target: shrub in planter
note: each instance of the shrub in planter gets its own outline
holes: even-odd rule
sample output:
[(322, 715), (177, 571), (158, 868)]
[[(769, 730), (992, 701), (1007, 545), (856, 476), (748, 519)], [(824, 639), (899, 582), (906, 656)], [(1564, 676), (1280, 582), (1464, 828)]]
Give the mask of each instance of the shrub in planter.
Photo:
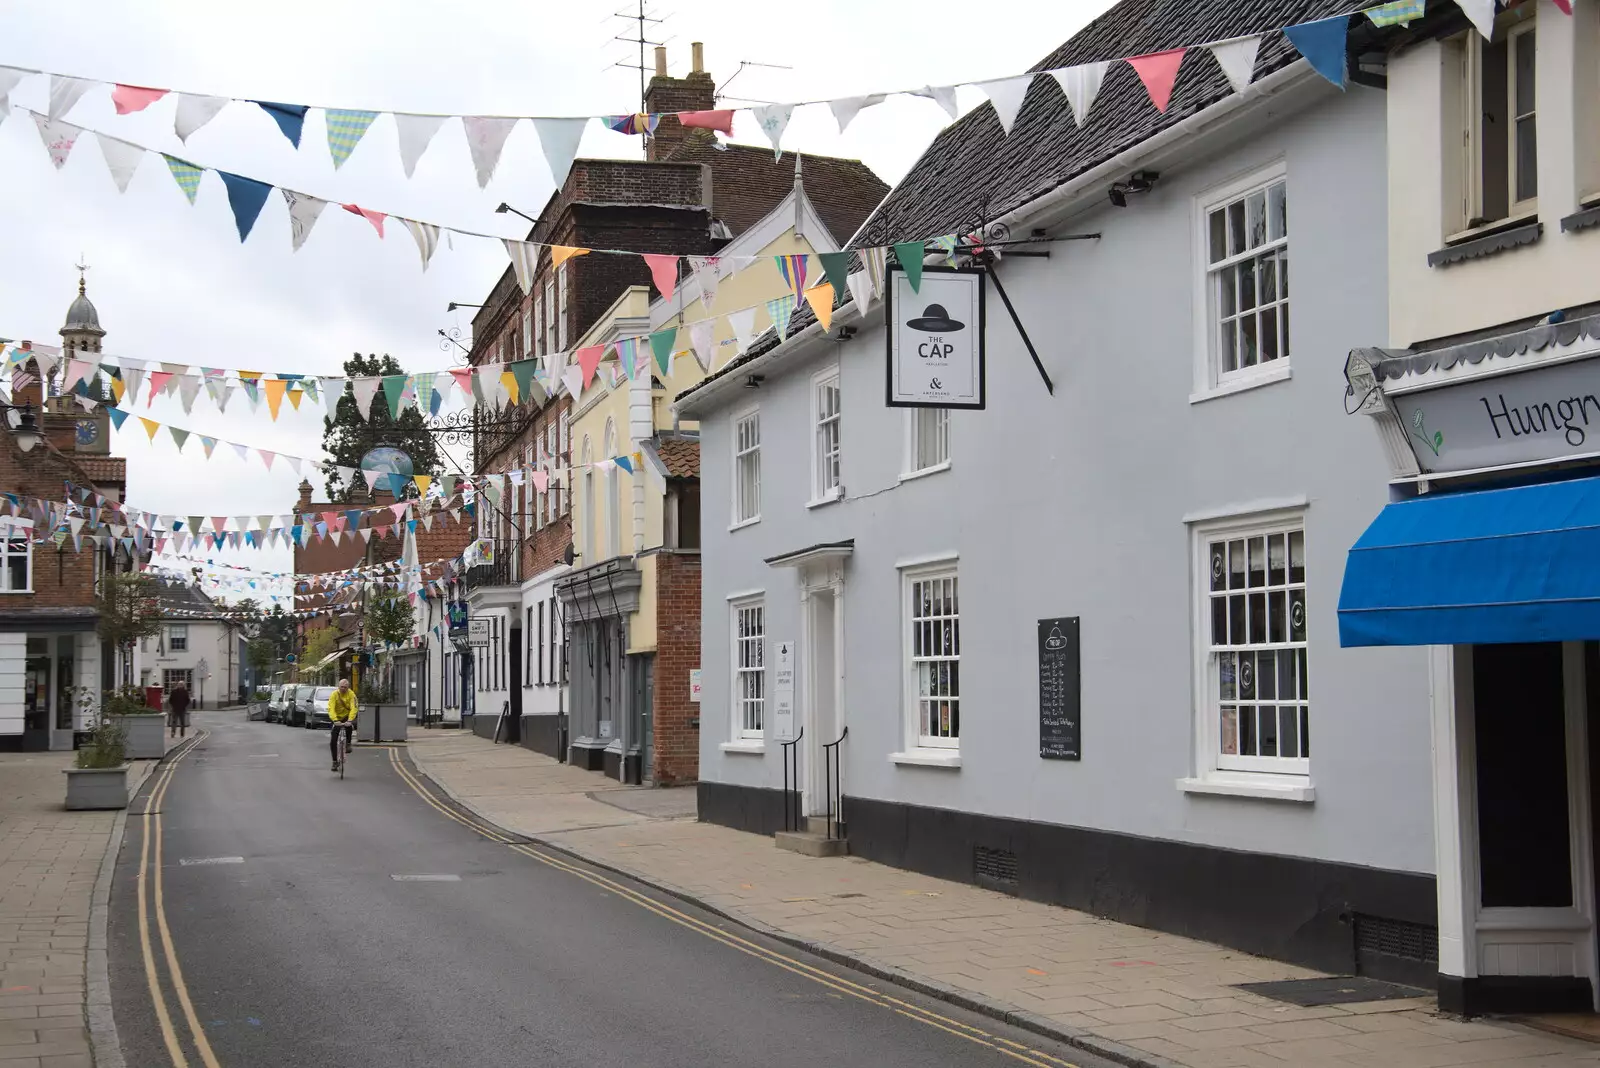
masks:
[(129, 801), (127, 775), (129, 765), (125, 757), (126, 734), (120, 724), (102, 715), (91, 733), (87, 744), (78, 750), (74, 767), (66, 769), (67, 781), (66, 809), (125, 809)]
[(102, 716), (118, 724), (124, 731), (125, 755), (131, 759), (158, 759), (165, 755), (165, 742), (163, 733), (165, 719), (161, 711), (146, 705), (143, 692), (132, 685), (105, 692), (102, 704)]

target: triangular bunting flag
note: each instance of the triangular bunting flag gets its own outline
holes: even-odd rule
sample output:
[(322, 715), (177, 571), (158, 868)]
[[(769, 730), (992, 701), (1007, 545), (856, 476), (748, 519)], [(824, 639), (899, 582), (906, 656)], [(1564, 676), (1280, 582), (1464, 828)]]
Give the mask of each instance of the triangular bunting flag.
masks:
[(112, 99), (117, 115), (124, 115), (140, 111), (167, 95), (168, 90), (116, 84), (112, 92)]
[(53, 120), (63, 118), (87, 90), (98, 83), (84, 79), (52, 74), (49, 79), (50, 85), (47, 112), (49, 118)]
[(120, 430), (128, 414), (125, 410), (115, 407), (107, 406), (106, 411), (116, 428)]
[(507, 238), (502, 240), (510, 258), (518, 281), (525, 295), (530, 294), (536, 270), (539, 246), (535, 244)]
[(6, 67), (0, 67), (0, 121), (10, 113), (9, 102), (9, 94), (22, 79), (36, 72), (22, 70)]
[(51, 120), (46, 116), (35, 112), (31, 114), (35, 121), (43, 144), (54, 167), (59, 170), (64, 166), (78, 138), (82, 132), (81, 128), (61, 120)]
[(1285, 27), (1283, 33), (1319, 74), (1340, 88), (1344, 87), (1347, 73), (1346, 50), (1349, 15), (1340, 15), (1334, 17)]
[(379, 112), (371, 111), (329, 108), (324, 111), (327, 136), (331, 156), (336, 170), (345, 162), (377, 116)]
[(913, 292), (919, 292), (922, 273), (924, 250), (923, 243), (919, 241), (895, 243), (893, 247), (897, 262), (904, 271)]
[(567, 389), (569, 396), (575, 399), (580, 397), (583, 386), (580, 369), (576, 366), (568, 366), (560, 377), (561, 382)]
[(157, 422), (144, 417), (138, 417), (140, 422), (146, 430), (148, 438), (152, 443), (157, 430), (162, 426)]
[(557, 245), (548, 246), (551, 254), (552, 270), (559, 269), (562, 264), (575, 257), (589, 254), (590, 250), (586, 248)]
[(1486, 41), (1492, 38), (1496, 9), (1495, 0), (1457, 0), (1458, 5)]
[(1206, 46), (1236, 92), (1242, 92), (1252, 83), (1261, 39), (1258, 34), (1212, 43)]
[(699, 287), (702, 305), (709, 311), (713, 306), (720, 279), (719, 258), (714, 256), (689, 256), (689, 264)]
[(350, 380), (358, 410), (363, 420), (369, 419), (371, 404), (380, 385), (379, 379), (375, 377), (358, 377)]
[(1004, 133), (1008, 136), (1023, 103), (1032, 80), (1032, 74), (1017, 77), (976, 83), (989, 99), (998, 117)]
[(846, 292), (851, 253), (847, 252), (828, 252), (816, 254), (823, 268), (825, 278), (832, 285), (836, 299), (842, 299)]
[(781, 158), (781, 138), (791, 118), (794, 108), (794, 104), (770, 104), (751, 109), (762, 131), (768, 138), (774, 149), (775, 158)]
[(1374, 26), (1385, 27), (1396, 25), (1408, 26), (1410, 22), (1421, 18), (1425, 13), (1425, 0), (1394, 0), (1376, 7), (1365, 9), (1365, 13)]
[(671, 358), (677, 335), (677, 327), (668, 327), (650, 335), (649, 340), (653, 356), (663, 378), (670, 373)]
[(172, 175), (192, 206), (195, 202), (203, 169), (191, 163), (163, 153), (163, 157)]
[(469, 116), (462, 119), (472, 159), (480, 188), (486, 187), (496, 168), (505, 142), (518, 120), (514, 118)]
[(226, 186), (228, 197), (235, 219), (241, 242), (246, 239), (253, 226), (272, 187), (256, 180), (223, 171), (217, 171)]
[(642, 257), (647, 263), (656, 286), (664, 298), (670, 300), (675, 292), (679, 259), (677, 255), (643, 253)]
[(555, 188), (559, 191), (563, 186), (579, 147), (588, 118), (536, 118), (532, 120), (550, 170)]
[(1127, 62), (1132, 66), (1144, 85), (1153, 105), (1162, 113), (1166, 112), (1186, 48), (1177, 48), (1128, 58)]
[(817, 319), (824, 331), (830, 330), (833, 311), (834, 295), (833, 287), (829, 283), (825, 282), (806, 290), (805, 295), (806, 302), (812, 309)]
[(288, 207), (291, 229), (292, 251), (299, 251), (328, 201), (286, 189), (280, 189)]
[(756, 308), (745, 308), (728, 314), (727, 319), (737, 341), (737, 354), (742, 354), (746, 351), (753, 340), (754, 327)]
[(229, 101), (224, 98), (184, 93), (180, 94), (174, 120), (174, 129), (180, 140), (186, 142), (187, 138), (214, 118)]
[(1082, 127), (1099, 92), (1111, 61), (1098, 61), (1050, 71), (1067, 97), (1077, 126)]
[(276, 123), (281, 131), (294, 147), (299, 148), (307, 106), (261, 101), (252, 101), (264, 110)]
[(276, 421), (289, 382), (283, 379), (266, 379), (263, 383), (266, 393), (271, 420)]
[(145, 151), (142, 147), (100, 133), (96, 135), (109, 171), (119, 191), (124, 194)]
[(856, 307), (858, 314), (865, 314), (873, 299), (872, 285), (867, 272), (861, 271), (850, 275), (848, 279), (848, 286), (852, 300)]
[(843, 134), (848, 126), (861, 110), (883, 102), (885, 94), (880, 93), (863, 96), (840, 98), (828, 101), (829, 107), (838, 125), (839, 132)]
[(803, 254), (797, 255), (782, 255), (774, 257), (776, 261), (781, 277), (795, 295), (798, 302), (805, 289), (808, 272), (808, 256)]
[(596, 345), (579, 349), (576, 354), (581, 374), (580, 382), (582, 387), (587, 387), (592, 380), (606, 351), (607, 345)]
[(954, 86), (927, 86), (922, 89), (911, 91), (910, 95), (932, 99), (942, 107), (953, 121), (959, 117), (958, 103)]
[(398, 420), (403, 394), (407, 386), (407, 378), (404, 374), (384, 376), (381, 380), (382, 388), (390, 411), (391, 419)]
[(444, 121), (446, 116), (394, 113), (403, 170), (407, 178), (412, 178), (417, 162)]
[(789, 325), (796, 306), (796, 301), (793, 294), (786, 294), (776, 299), (767, 301), (765, 306), (771, 318), (773, 326), (780, 341), (786, 337)]
[(703, 371), (710, 372), (714, 351), (714, 340), (715, 320), (705, 320), (690, 324), (691, 345), (696, 359)]
[(361, 207), (353, 203), (347, 203), (341, 205), (344, 210), (362, 217), (374, 226), (380, 238), (384, 236), (383, 222), (387, 216), (383, 213)]
[(619, 340), (616, 345), (619, 362), (628, 378), (632, 379), (636, 375), (637, 367), (637, 353), (639, 340), (636, 336)]

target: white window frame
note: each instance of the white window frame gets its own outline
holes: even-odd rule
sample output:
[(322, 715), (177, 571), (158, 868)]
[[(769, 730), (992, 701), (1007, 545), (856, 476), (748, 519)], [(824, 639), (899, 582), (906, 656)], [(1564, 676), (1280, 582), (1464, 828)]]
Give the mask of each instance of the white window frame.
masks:
[(522, 316), (522, 322), (523, 344), (522, 348), (524, 359), (534, 355), (533, 343), (532, 308), (531, 304), (524, 308)]
[(547, 314), (545, 325), (547, 351), (554, 353), (562, 351), (557, 342), (558, 337), (557, 328), (558, 310), (555, 279), (547, 279), (545, 283), (544, 297)]
[[(1287, 196), (1288, 172), (1286, 161), (1279, 158), (1194, 196), (1194, 301), (1195, 354), (1194, 391), (1189, 399), (1194, 403), (1292, 378), (1292, 346), (1288, 342), (1288, 330), (1280, 326), (1279, 356), (1271, 360), (1227, 371), (1221, 370), (1221, 277), (1223, 272), (1270, 252), (1287, 260), (1291, 238), (1288, 221), (1282, 238), (1272, 238), (1268, 219), (1268, 239), (1263, 244), (1227, 257), (1214, 265), (1210, 258), (1210, 214), (1283, 182)], [(1270, 302), (1278, 309), (1274, 321), (1281, 321), (1283, 308), (1292, 304), (1287, 295)]]
[[(765, 738), (767, 685), (765, 647), (767, 634), (764, 593), (730, 600), (730, 698), (732, 738), (735, 743), (763, 742)], [(740, 637), (740, 625), (743, 614), (757, 612), (756, 620), (760, 625), (760, 633), (753, 637)], [(741, 664), (742, 645), (753, 641), (759, 666), (747, 667)], [(755, 679), (760, 694), (753, 698), (747, 697), (744, 685), (746, 678)], [(758, 726), (750, 727), (747, 712), (753, 706), (757, 712)]]
[[(1477, 234), (1536, 218), (1538, 214), (1537, 189), (1533, 197), (1518, 199), (1517, 127), (1519, 119), (1516, 96), (1517, 64), (1516, 48), (1519, 37), (1537, 32), (1536, 3), (1523, 6), (1520, 16), (1505, 11), (1496, 19), (1495, 40), (1486, 41), (1475, 29), (1455, 38), (1454, 51), (1462, 84), (1445, 95), (1460, 101), (1461, 110), (1455, 122), (1462, 128), (1461, 155), (1457, 160), (1460, 203), (1453, 232), (1445, 236), (1446, 244), (1468, 239)], [(1486, 45), (1503, 44), (1506, 51), (1506, 193), (1507, 211), (1494, 219), (1485, 218), (1482, 157), (1483, 97), (1483, 51)], [(1538, 94), (1536, 36), (1534, 108), (1524, 116), (1535, 125), (1535, 182), (1537, 188)]]
[[(905, 410), (905, 448), (901, 481), (917, 478), (947, 470), (951, 468), (950, 408), (916, 408)], [(942, 437), (943, 457), (929, 464), (919, 464), (924, 423), (932, 424), (929, 428), (936, 436), (936, 440)]]
[[(33, 594), (32, 580), (34, 575), (32, 554), (33, 542), (32, 538), (33, 526), (32, 520), (10, 517), (0, 518), (0, 595), (11, 594)], [(11, 560), (18, 555), (25, 559), (25, 580), (23, 588), (10, 588)], [(13, 542), (20, 542), (22, 547), (18, 552)]]
[[(604, 559), (612, 559), (621, 555), (621, 500), (619, 467), (613, 462), (605, 470), (606, 492), (606, 542)], [(603, 455), (605, 459), (614, 460), (619, 442), (615, 424), (608, 419), (605, 431)]]
[(189, 628), (187, 623), (169, 623), (167, 627), (167, 652), (186, 652), (190, 651), (188, 646)]
[(566, 351), (568, 344), (568, 308), (569, 304), (568, 263), (563, 263), (557, 270), (558, 291), (557, 314), (557, 332), (559, 347), (558, 351)]
[[(547, 524), (555, 522), (561, 513), (559, 505), (560, 492), (552, 479), (545, 496), (545, 520)], [(545, 427), (544, 447), (548, 456), (548, 463), (554, 467), (557, 444), (557, 427), (553, 423)]]
[[(902, 711), (905, 749), (889, 758), (896, 763), (946, 767), (960, 767), (960, 718), (961, 696), (958, 670), (953, 698), (956, 711), (954, 735), (929, 734), (923, 730), (919, 665), (923, 662), (960, 664), (960, 600), (958, 560), (954, 555), (937, 559), (907, 562), (900, 565), (900, 598), (899, 625), (902, 641)], [(953, 622), (956, 636), (954, 656), (918, 658), (915, 654), (914, 629), (922, 622), (931, 623), (947, 620)], [(956, 606), (955, 614), (918, 618), (914, 597), (917, 584), (945, 580), (953, 581)]]
[(533, 301), (534, 313), (534, 346), (535, 354), (541, 356), (546, 354), (545, 339), (545, 307), (542, 295), (536, 295)]
[[(731, 420), (731, 438), (730, 443), (732, 455), (731, 506), (732, 521), (730, 530), (757, 523), (761, 517), (761, 423), (759, 406), (753, 406), (736, 413)], [(742, 466), (747, 456), (754, 458), (749, 461), (753, 466), (753, 500), (744, 500)], [(754, 419), (754, 443), (741, 449), (741, 428)]]
[[(812, 431), (811, 460), (811, 494), (807, 505), (813, 507), (839, 500), (843, 493), (842, 470), (842, 394), (839, 366), (835, 364), (814, 374), (810, 383), (810, 419)], [(831, 389), (833, 396), (833, 407), (830, 412), (824, 406), (824, 397)]]
[[(1285, 561), (1285, 584), (1262, 587), (1264, 591), (1282, 590), (1292, 613), (1292, 588), (1302, 589), (1307, 624), (1304, 639), (1291, 641), (1292, 623), (1286, 619), (1286, 641), (1249, 643), (1249, 649), (1303, 654), (1299, 659), (1310, 667), (1310, 610), (1313, 606), (1307, 511), (1303, 503), (1267, 505), (1191, 521), (1191, 621), (1194, 759), (1192, 776), (1178, 780), (1178, 787), (1188, 793), (1221, 794), (1310, 803), (1315, 799), (1310, 756), (1276, 757), (1223, 754), (1221, 740), (1220, 653), (1212, 644), (1211, 544), (1296, 532), (1301, 533), (1305, 576), (1295, 583)], [(1297, 727), (1296, 738), (1302, 740), (1315, 731), (1316, 701), (1306, 698), (1305, 728)]]
[[(570, 409), (562, 409), (558, 422), (559, 427), (558, 452), (552, 459), (552, 464), (567, 468), (571, 468), (570, 419)], [(557, 498), (557, 505), (552, 509), (553, 515), (570, 515), (571, 503), (571, 494), (560, 494), (552, 487), (552, 495)], [(555, 485), (554, 479), (551, 486)]]

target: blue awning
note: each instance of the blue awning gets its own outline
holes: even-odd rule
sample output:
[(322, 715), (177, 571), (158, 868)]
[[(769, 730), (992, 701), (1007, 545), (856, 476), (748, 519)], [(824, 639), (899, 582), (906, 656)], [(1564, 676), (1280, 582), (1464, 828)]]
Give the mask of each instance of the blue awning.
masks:
[(1348, 553), (1338, 613), (1342, 646), (1461, 644), (1558, 641), (1600, 638), (1600, 478), (1592, 477), (1508, 488), (1423, 496), (1387, 505)]

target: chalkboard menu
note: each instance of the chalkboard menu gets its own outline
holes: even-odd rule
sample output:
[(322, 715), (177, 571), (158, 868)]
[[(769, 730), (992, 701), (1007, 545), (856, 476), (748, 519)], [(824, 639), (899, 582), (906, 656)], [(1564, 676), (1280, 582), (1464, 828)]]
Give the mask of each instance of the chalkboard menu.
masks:
[(1039, 620), (1038, 627), (1040, 755), (1044, 759), (1081, 760), (1081, 694), (1079, 617)]

